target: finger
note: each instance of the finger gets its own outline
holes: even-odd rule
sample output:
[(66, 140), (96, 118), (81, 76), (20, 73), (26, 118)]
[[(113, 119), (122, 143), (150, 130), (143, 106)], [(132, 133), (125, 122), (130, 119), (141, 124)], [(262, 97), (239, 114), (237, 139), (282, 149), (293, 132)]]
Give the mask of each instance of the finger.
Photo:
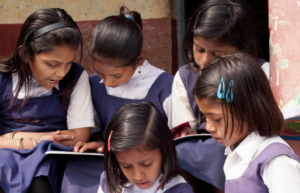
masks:
[(80, 153), (82, 153), (88, 150), (89, 150), (89, 143), (87, 143), (83, 145), (79, 150)]
[(83, 152), (89, 150), (93, 150), (97, 151), (98, 148), (102, 146), (102, 144), (97, 142), (92, 142), (85, 144), (80, 150), (80, 152)]
[(187, 130), (182, 130), (184, 131), (181, 131), (180, 137), (184, 137), (187, 136)]
[(104, 146), (103, 145), (99, 147), (98, 146), (97, 151), (99, 153), (103, 153), (104, 151)]
[(51, 134), (55, 135), (59, 135), (60, 134), (60, 130), (56, 130), (58, 131), (51, 132)]
[(83, 142), (79, 141), (73, 148), (74, 153), (75, 152), (79, 152), (79, 149), (85, 144)]

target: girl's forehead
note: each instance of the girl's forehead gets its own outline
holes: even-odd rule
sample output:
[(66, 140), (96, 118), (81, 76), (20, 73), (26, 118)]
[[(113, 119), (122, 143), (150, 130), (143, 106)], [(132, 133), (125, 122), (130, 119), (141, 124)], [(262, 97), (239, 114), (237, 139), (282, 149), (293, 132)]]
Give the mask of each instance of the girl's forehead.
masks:
[(238, 50), (236, 47), (223, 45), (219, 42), (218, 42), (216, 38), (206, 38), (199, 36), (194, 36), (193, 41), (195, 45), (207, 50), (210, 51), (218, 52), (218, 51), (222, 52), (226, 52), (230, 53), (235, 52)]
[(196, 96), (196, 101), (198, 106), (200, 110), (203, 114), (222, 114), (223, 112), (222, 108), (222, 104), (220, 102), (216, 101), (211, 101), (207, 99), (203, 98), (204, 99), (198, 99)]
[(134, 148), (129, 150), (115, 153), (116, 159), (117, 157), (118, 162), (129, 163), (135, 163), (142, 162), (149, 159), (157, 159), (157, 157), (161, 156), (161, 152), (160, 149), (150, 150), (143, 150), (139, 148)]
[(93, 56), (94, 63), (95, 62), (101, 65), (103, 65), (115, 66), (116, 67), (121, 65), (119, 64), (121, 64), (119, 60), (117, 60), (106, 58), (101, 57), (97, 56)]

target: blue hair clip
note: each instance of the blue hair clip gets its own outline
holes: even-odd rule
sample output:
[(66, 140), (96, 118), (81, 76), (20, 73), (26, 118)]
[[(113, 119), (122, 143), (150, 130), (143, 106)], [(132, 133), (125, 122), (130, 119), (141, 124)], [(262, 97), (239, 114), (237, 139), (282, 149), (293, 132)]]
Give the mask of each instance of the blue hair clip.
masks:
[(217, 96), (219, 99), (223, 99), (225, 97), (224, 92), (225, 94), (225, 84), (226, 78), (224, 82), (224, 78), (222, 76), (221, 81), (219, 85)]
[(129, 19), (134, 20), (132, 16), (130, 15), (124, 15), (125, 17)]
[[(227, 103), (229, 103), (233, 102), (234, 97), (233, 94), (234, 82), (232, 79), (229, 83), (229, 88), (227, 90), (226, 94), (226, 99)], [(225, 85), (226, 79), (222, 77), (221, 80), (220, 84), (219, 85), (217, 96), (217, 98), (222, 99), (224, 99), (225, 97)]]

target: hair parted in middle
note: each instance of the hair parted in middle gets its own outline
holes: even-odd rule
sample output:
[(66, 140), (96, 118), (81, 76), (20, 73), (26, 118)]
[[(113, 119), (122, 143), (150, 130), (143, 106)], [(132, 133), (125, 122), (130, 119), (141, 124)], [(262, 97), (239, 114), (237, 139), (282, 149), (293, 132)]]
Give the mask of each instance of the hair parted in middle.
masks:
[[(236, 52), (236, 53), (219, 56), (212, 60), (209, 64), (205, 66), (200, 75), (196, 81), (193, 91), (195, 97), (200, 100), (205, 99), (212, 103), (221, 103), (223, 110), (223, 114), (231, 113), (232, 128), (234, 129), (233, 120), (234, 116), (239, 124), (238, 131), (233, 131), (229, 134), (231, 138), (232, 132), (237, 132), (242, 133), (245, 122), (247, 124), (249, 133), (253, 131), (257, 131), (262, 136), (270, 137), (282, 134), (284, 127), (284, 123), (283, 116), (274, 97), (268, 80), (265, 74), (255, 59), (246, 53)], [(221, 79), (226, 80), (225, 84), (225, 88), (229, 88), (229, 82), (234, 82), (234, 86), (232, 90), (233, 100), (228, 102), (225, 98), (220, 100), (217, 95)], [(224, 117), (225, 123), (225, 135), (227, 135), (227, 125), (228, 121), (226, 117)]]
[[(109, 124), (106, 134), (104, 149), (105, 159), (105, 169), (107, 173), (107, 185), (109, 192), (113, 193), (120, 192), (122, 187), (129, 181), (122, 172), (114, 153), (126, 151), (136, 148), (140, 149), (142, 151), (151, 151), (156, 149), (160, 149), (162, 156), (162, 176), (159, 187), (163, 189), (166, 183), (173, 178), (179, 175), (180, 167), (172, 135), (166, 122), (159, 110), (151, 103), (147, 102), (140, 102), (128, 104), (120, 108), (113, 116)], [(113, 130), (110, 140), (110, 147), (111, 151), (108, 151), (108, 139), (111, 132)]]
[(93, 59), (97, 59), (97, 57), (106, 59), (110, 59), (119, 61), (120, 65), (116, 67), (134, 66), (138, 63), (140, 54), (142, 53), (143, 40), (142, 29), (142, 23), (141, 16), (138, 12), (130, 10), (123, 5), (120, 9), (120, 15), (112, 16), (107, 17), (99, 22), (95, 28), (92, 35), (90, 46), (90, 54)]
[(237, 48), (237, 50), (247, 53), (257, 59), (259, 47), (258, 37), (255, 25), (249, 10), (242, 2), (234, 0), (204, 0), (190, 17), (187, 24), (187, 30), (183, 42), (183, 59), (189, 70), (197, 71), (199, 68), (194, 61), (193, 52), (193, 37), (198, 36), (207, 39), (211, 39), (224, 46), (229, 46)]

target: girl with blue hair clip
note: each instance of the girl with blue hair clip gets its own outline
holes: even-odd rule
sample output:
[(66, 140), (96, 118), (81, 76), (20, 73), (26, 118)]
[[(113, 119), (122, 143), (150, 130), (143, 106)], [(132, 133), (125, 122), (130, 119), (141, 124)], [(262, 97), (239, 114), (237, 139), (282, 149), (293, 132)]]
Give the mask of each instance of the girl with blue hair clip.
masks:
[[(175, 75), (172, 90), (172, 126), (175, 138), (197, 133), (201, 133), (206, 132), (204, 120), (201, 120), (201, 113), (196, 103), (192, 92), (195, 82), (201, 71), (211, 60), (218, 56), (239, 51), (244, 52), (257, 59), (263, 69), (269, 63), (262, 59), (258, 58), (259, 54), (258, 40), (254, 22), (248, 9), (240, 1), (230, 0), (203, 0), (200, 5), (192, 15), (188, 21), (187, 28), (183, 43), (183, 57), (186, 65), (181, 67)], [(211, 184), (222, 191), (224, 187), (225, 178), (222, 167), (226, 158), (223, 153), (224, 147), (210, 139), (204, 141), (198, 140), (196, 141), (191, 139), (187, 142), (178, 144), (177, 149), (182, 168), (187, 171), (197, 178)]]
[(205, 66), (197, 80), (193, 92), (199, 109), (206, 118), (206, 130), (210, 132), (215, 141), (226, 147), (225, 152), (227, 156), (224, 167), (226, 179), (225, 186), (225, 193), (251, 193), (255, 192), (266, 193), (293, 193), (300, 190), (300, 160), (286, 142), (278, 136), (284, 131), (284, 122), (282, 114), (277, 104), (266, 76), (257, 61), (247, 54), (237, 52), (237, 53), (225, 55), (218, 57)]

